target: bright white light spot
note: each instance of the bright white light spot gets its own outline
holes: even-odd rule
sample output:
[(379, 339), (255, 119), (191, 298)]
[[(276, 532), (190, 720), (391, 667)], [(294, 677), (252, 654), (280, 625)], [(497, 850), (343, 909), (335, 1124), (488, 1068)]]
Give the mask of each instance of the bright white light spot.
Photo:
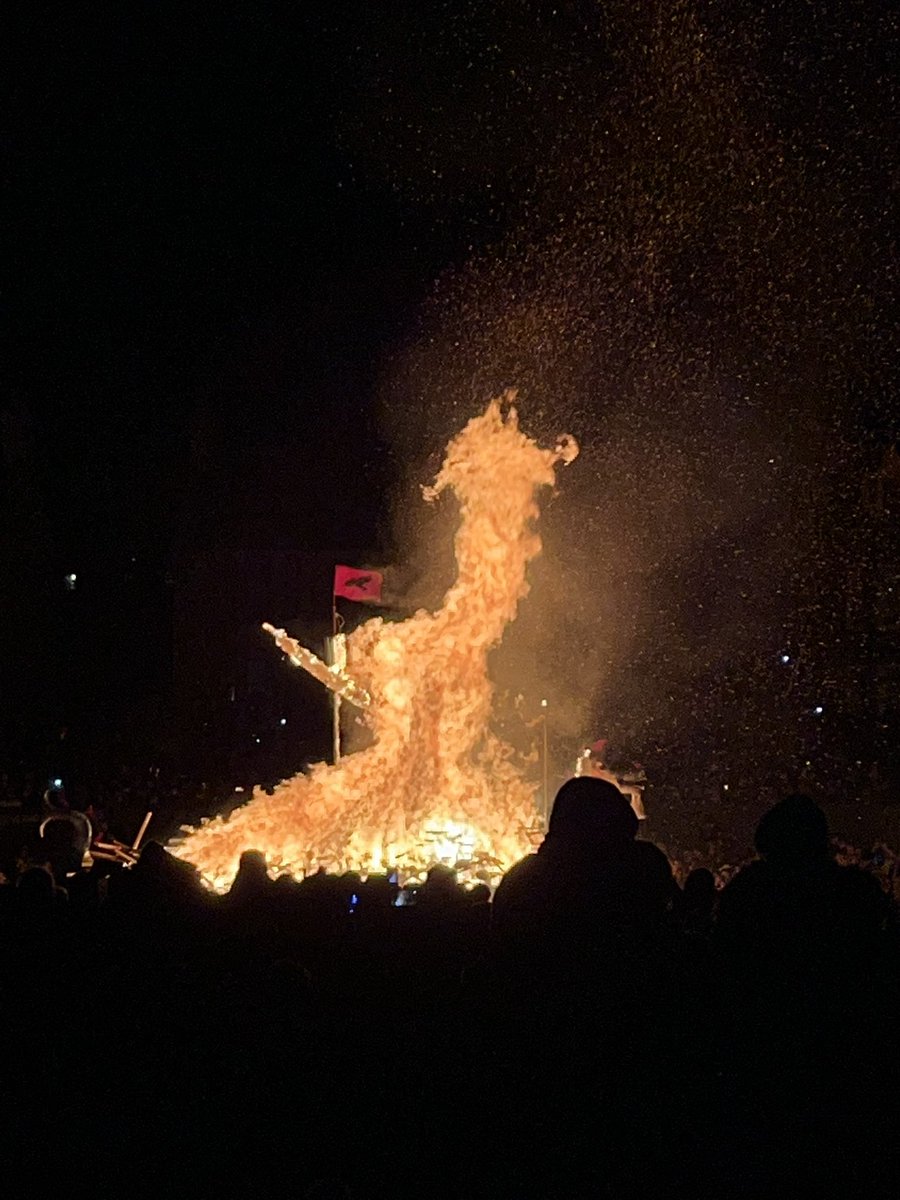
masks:
[(284, 717), (282, 717), (279, 722), (280, 726), (286, 726), (288, 720)]
[(723, 790), (728, 791), (729, 789), (729, 784), (724, 782), (723, 786)]
[(73, 572), (65, 575), (64, 579), (67, 588), (70, 590), (74, 589), (77, 579), (77, 574)]
[(824, 711), (823, 705), (816, 705), (813, 710), (815, 715), (821, 715)]
[(546, 699), (542, 699), (541, 702), (541, 707), (545, 709), (548, 705), (548, 703)]
[(789, 654), (783, 653), (780, 657), (780, 661), (784, 664), (788, 664), (791, 660)]
[(63, 783), (62, 779), (57, 777), (52, 780), (52, 786), (58, 789), (62, 787)]

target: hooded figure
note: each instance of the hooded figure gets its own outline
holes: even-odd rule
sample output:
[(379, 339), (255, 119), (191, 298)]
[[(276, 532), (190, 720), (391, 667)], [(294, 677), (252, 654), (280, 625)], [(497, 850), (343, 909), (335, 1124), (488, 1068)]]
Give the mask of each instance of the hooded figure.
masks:
[(763, 815), (755, 832), (755, 846), (761, 858), (743, 868), (725, 888), (720, 898), (719, 937), (727, 945), (752, 949), (766, 956), (795, 963), (826, 953), (854, 954), (877, 938), (890, 917), (890, 904), (874, 877), (856, 867), (837, 865), (831, 854), (827, 821), (823, 810), (808, 796), (796, 794), (784, 798)]
[(666, 925), (677, 890), (666, 855), (651, 843), (635, 840), (639, 822), (631, 806), (615, 785), (588, 775), (568, 780), (557, 793), (545, 838), (537, 853), (520, 860), (503, 878), (493, 901), (493, 927), (499, 948), (533, 957), (628, 952), (657, 938)]

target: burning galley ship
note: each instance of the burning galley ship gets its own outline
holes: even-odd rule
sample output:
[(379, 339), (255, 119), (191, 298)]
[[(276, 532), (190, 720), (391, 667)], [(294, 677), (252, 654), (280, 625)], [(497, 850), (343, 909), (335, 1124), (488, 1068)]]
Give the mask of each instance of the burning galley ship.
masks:
[(571, 462), (579, 451), (574, 439), (563, 435), (553, 449), (543, 449), (520, 430), (511, 392), (476, 416), (451, 440), (434, 486), (424, 489), (425, 501), (434, 501), (449, 488), (458, 499), (460, 516), (454, 544), (458, 575), (437, 612), (420, 610), (400, 622), (370, 618), (347, 637), (346, 694), (352, 703), (354, 689), (374, 739), (370, 746), (332, 765), (320, 764), (278, 785), (270, 795), (257, 788), (249, 801), (226, 818), (216, 817), (185, 833), (171, 848), (180, 857), (193, 863), (213, 888), (226, 889), (235, 873), (241, 852), (251, 848), (264, 852), (273, 871), (300, 877), (319, 868), (371, 872), (394, 868), (415, 876), (437, 861), (499, 873), (529, 849), (535, 818), (535, 789), (517, 766), (511, 748), (489, 730), (493, 689), (488, 674), (488, 652), (498, 643), (527, 591), (526, 568), (542, 547), (535, 526), (538, 490), (553, 485), (557, 464)]

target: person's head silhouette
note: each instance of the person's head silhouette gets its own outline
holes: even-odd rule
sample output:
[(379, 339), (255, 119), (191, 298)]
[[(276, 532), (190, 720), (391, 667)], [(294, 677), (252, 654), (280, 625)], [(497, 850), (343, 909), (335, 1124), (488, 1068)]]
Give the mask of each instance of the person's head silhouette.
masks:
[(560, 789), (556, 796), (548, 825), (547, 840), (557, 844), (562, 842), (587, 846), (600, 842), (627, 841), (635, 838), (638, 830), (638, 821), (627, 798), (611, 783), (588, 775), (569, 779)]
[(829, 845), (827, 820), (822, 810), (809, 796), (794, 793), (772, 807), (759, 822), (755, 836), (756, 848), (762, 858), (775, 864), (790, 866), (822, 860), (827, 857)]

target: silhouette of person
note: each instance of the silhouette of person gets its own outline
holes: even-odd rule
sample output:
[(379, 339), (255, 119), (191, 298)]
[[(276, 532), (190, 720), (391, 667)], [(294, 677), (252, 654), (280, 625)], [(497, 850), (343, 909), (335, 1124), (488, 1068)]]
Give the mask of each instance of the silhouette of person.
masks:
[(497, 947), (517, 952), (558, 954), (637, 946), (661, 933), (678, 892), (670, 865), (663, 852), (649, 842), (637, 842), (638, 819), (628, 801), (614, 784), (588, 775), (568, 780), (557, 793), (545, 838), (538, 851), (521, 860), (503, 877), (493, 902), (493, 928)]
[(802, 958), (842, 944), (855, 954), (884, 928), (889, 916), (890, 902), (873, 876), (857, 867), (838, 865), (831, 856), (827, 821), (821, 808), (807, 795), (793, 794), (776, 804), (759, 820), (754, 843), (761, 858), (742, 869), (726, 887), (720, 896), (718, 928), (723, 943), (767, 953)]
[(227, 895), (228, 901), (232, 904), (253, 906), (269, 895), (272, 882), (269, 877), (265, 855), (257, 850), (246, 850), (241, 855), (238, 868)]

